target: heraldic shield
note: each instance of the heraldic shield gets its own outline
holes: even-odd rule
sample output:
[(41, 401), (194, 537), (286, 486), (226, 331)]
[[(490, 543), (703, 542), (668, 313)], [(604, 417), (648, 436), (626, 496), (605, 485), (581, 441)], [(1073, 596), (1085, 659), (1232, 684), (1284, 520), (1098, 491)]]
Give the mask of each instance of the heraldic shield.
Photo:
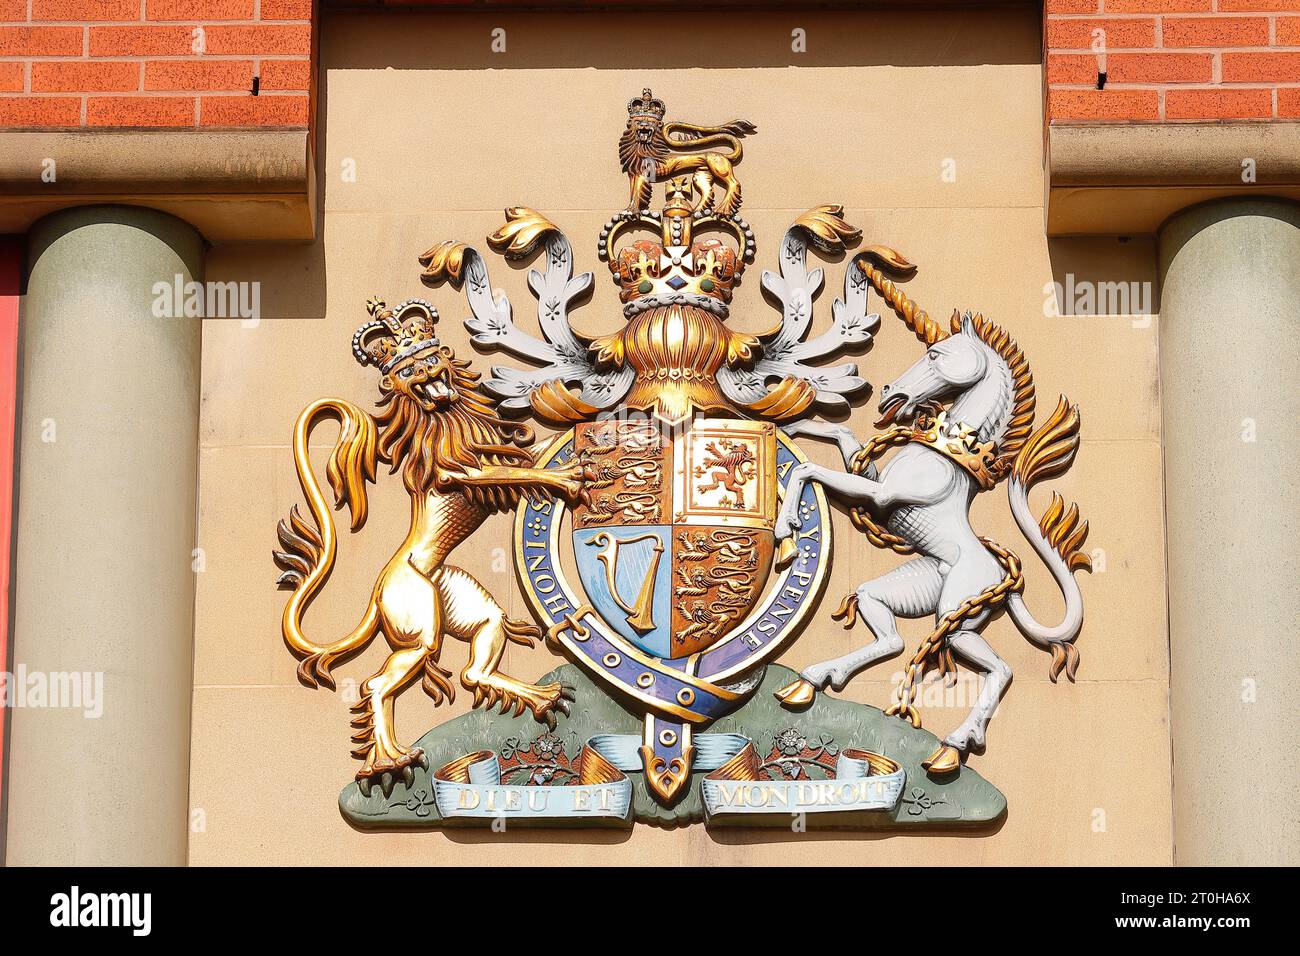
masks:
[(717, 643), (739, 624), (756, 605), (772, 566), (777, 481), (775, 427), (769, 423), (727, 419), (698, 419), (675, 433), (653, 418), (582, 423), (576, 427), (576, 449), (598, 473), (609, 476), (573, 509), (572, 541), (581, 587), (593, 609), (608, 626), (648, 655), (671, 660), (690, 657)]
[[(693, 769), (719, 767), (737, 752), (735, 734), (692, 734), (745, 703), (761, 679), (763, 662), (795, 635), (824, 585), (830, 550), (829, 512), (821, 488), (801, 488), (799, 512), (806, 526), (797, 551), (777, 568), (775, 558), (775, 516), (796, 465), (806, 460), (792, 441), (771, 422), (703, 416), (670, 425), (657, 416), (622, 416), (581, 423), (555, 440), (538, 461), (547, 470), (566, 468), (579, 461), (594, 477), (586, 482), (587, 494), (568, 505), (548, 499), (520, 501), (516, 519), (517, 563), (523, 587), (539, 617), (549, 623), (547, 634), (593, 675), (645, 715), (640, 743), (619, 758), (619, 766), (637, 765), (656, 800), (667, 806), (680, 797)], [(567, 525), (571, 554), (560, 545)]]

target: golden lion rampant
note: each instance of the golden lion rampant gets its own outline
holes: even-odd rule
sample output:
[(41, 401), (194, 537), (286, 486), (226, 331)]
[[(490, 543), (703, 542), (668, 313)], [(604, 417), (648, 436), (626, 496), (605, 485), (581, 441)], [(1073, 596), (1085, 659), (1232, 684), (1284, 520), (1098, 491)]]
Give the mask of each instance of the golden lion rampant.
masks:
[[(654, 182), (689, 176), (696, 196), (695, 207), (696, 212), (716, 211), (720, 215), (735, 215), (742, 203), (741, 188), (733, 167), (743, 156), (740, 138), (758, 132), (753, 124), (743, 120), (735, 120), (719, 126), (704, 126), (674, 121), (664, 122), (662, 102), (652, 99), (651, 89), (644, 89), (641, 99), (630, 102), (628, 123), (619, 143), (620, 163), (630, 182), (629, 211), (638, 212), (648, 208)], [(714, 185), (724, 189), (722, 200), (714, 205)], [(725, 151), (712, 152), (706, 151), (717, 146), (726, 147)]]
[[(305, 685), (335, 687), (330, 667), (362, 650), (381, 630), (392, 650), (380, 670), (363, 683), (361, 700), (353, 706), (354, 756), (365, 761), (356, 777), (367, 796), (376, 777), (387, 796), (398, 775), (413, 783), (413, 763), (428, 768), (425, 754), (397, 743), (394, 724), (394, 699), (418, 677), (435, 703), (455, 699), (451, 673), (438, 664), (443, 638), (447, 635), (469, 643), (469, 659), (458, 679), (474, 696), (474, 705), (528, 708), (537, 720), (555, 726), (555, 709), (567, 713), (573, 690), (558, 683), (536, 685), (512, 678), (498, 669), (508, 641), (531, 645), (541, 632), (530, 623), (509, 619), (488, 591), (465, 570), (445, 563), (453, 550), (493, 512), (511, 509), (523, 495), (550, 493), (572, 498), (580, 494), (585, 468), (580, 460), (552, 470), (535, 468), (527, 427), (501, 419), (478, 386), (479, 376), (436, 340), (384, 368), (377, 417), (348, 401), (326, 397), (312, 403), (297, 418), (292, 446), (299, 479), (316, 524), (314, 528), (294, 509), (279, 526), (281, 586), (293, 589), (282, 619), (283, 638), (301, 662), (297, 673)], [(308, 442), (312, 428), (324, 418), (336, 418), (342, 426), (328, 463), (327, 474), (337, 508), (350, 507), (352, 532), (363, 527), (367, 514), (366, 482), (374, 480), (377, 461), (399, 470), (412, 501), (412, 519), (406, 539), (380, 572), (361, 620), (349, 634), (332, 643), (313, 642), (302, 631), (303, 614), (327, 581), (335, 562), (336, 532), (330, 509), (309, 461)], [(371, 307), (383, 319), (393, 314), (376, 302)]]

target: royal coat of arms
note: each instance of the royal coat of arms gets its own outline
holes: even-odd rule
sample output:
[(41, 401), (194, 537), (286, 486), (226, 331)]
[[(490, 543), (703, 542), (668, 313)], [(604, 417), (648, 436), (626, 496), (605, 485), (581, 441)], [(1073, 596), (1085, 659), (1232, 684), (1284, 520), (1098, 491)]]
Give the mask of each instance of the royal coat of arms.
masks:
[[(746, 335), (727, 326), (734, 290), (757, 253), (735, 169), (753, 125), (738, 119), (715, 127), (665, 121), (665, 105), (647, 90), (631, 101), (619, 152), (632, 200), (600, 230), (596, 252), (616, 285), (625, 323), (614, 335), (584, 335), (569, 314), (591, 295), (593, 273), (575, 273), (574, 249), (559, 227), (531, 208), (513, 207), (487, 245), (506, 258), (540, 260), (527, 279), (537, 302), (537, 335), (516, 325), (510, 302), (491, 287), (486, 258), (468, 244), (443, 240), (419, 257), (424, 283), (462, 288), (471, 314), (465, 323), (478, 350), (503, 352), (533, 367), (495, 366), (484, 380), (436, 337), (437, 310), (425, 299), (368, 303), (370, 317), (352, 337), (354, 357), (380, 374), (377, 414), (342, 399), (318, 399), (297, 419), (293, 454), (312, 518), (295, 509), (279, 527), (281, 586), (291, 591), (282, 626), (305, 685), (333, 687), (332, 670), (382, 633), (391, 652), (353, 704), (353, 750), (363, 766), (339, 799), (344, 814), (359, 826), (425, 826), (510, 821), (625, 826), (635, 819), (763, 825), (811, 814), (833, 826), (985, 823), (1003, 812), (1002, 796), (963, 763), (984, 745), (987, 725), (1012, 674), (980, 632), (1004, 611), (1030, 640), (1052, 653), (1051, 677), (1076, 674), (1083, 601), (1073, 573), (1089, 566), (1081, 549), (1088, 525), (1056, 494), (1040, 519), (1029, 512), (1028, 488), (1070, 466), (1078, 448), (1079, 412), (1064, 399), (1037, 430), (1029, 362), (1005, 330), (979, 315), (958, 314), (943, 328), (893, 283), (913, 268), (893, 249), (868, 245), (851, 258), (827, 327), (814, 335), (813, 307), (825, 278), (807, 254), (842, 255), (862, 238), (836, 205), (821, 205), (795, 219), (761, 283), (782, 313), (769, 332)], [(326, 472), (336, 508), (349, 507), (353, 532), (366, 522), (366, 487), (385, 463), (413, 499), (410, 533), (381, 572), (356, 629), (332, 643), (308, 638), (302, 618), (333, 567), (337, 537), (329, 502), (306, 454), (310, 430), (325, 417), (342, 423)], [(833, 552), (828, 492), (873, 544), (908, 558), (901, 566), (852, 590), (830, 616), (851, 629), (860, 617), (872, 639), (862, 647), (794, 674), (774, 661), (810, 622), (825, 589)], [(833, 421), (870, 390), (853, 363), (823, 365), (838, 353), (867, 351), (881, 322), (867, 307), (873, 290), (927, 349), (914, 366), (880, 391), (878, 433), (862, 441)], [(1014, 519), (1066, 598), (1063, 621), (1043, 626), (1026, 609), (1019, 557), (971, 529), (970, 501), (1005, 480)], [(534, 621), (510, 619), (483, 585), (455, 564), (455, 551), (490, 512), (514, 511), (514, 560)], [(896, 617), (935, 618), (884, 711), (828, 697), (870, 664), (904, 651)], [(918, 693), (929, 671), (950, 677), (960, 661), (983, 676), (969, 717), (941, 742), (920, 728)], [(483, 712), (456, 719), (407, 745), (394, 723), (397, 697), (416, 681), (438, 703), (465, 689)], [(574, 662), (536, 683), (502, 671), (505, 646), (543, 639)], [(836, 442), (846, 470), (811, 465), (794, 440), (801, 436)], [(446, 637), (469, 645), (459, 675), (441, 664)], [(526, 415), (558, 432), (536, 443)]]

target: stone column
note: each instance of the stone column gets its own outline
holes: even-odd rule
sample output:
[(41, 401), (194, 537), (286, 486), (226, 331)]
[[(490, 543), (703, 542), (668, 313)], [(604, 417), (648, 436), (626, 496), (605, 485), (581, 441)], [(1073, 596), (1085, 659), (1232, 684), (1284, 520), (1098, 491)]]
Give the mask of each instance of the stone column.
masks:
[[(22, 329), (14, 660), (16, 694), (27, 698), (12, 711), (7, 863), (18, 865), (182, 864), (186, 861), (194, 583), (191, 556), (195, 535), (201, 320), (155, 315), (156, 285), (202, 280), (202, 240), (191, 226), (163, 213), (135, 207), (91, 206), (57, 212), (34, 225), (29, 236), (29, 280)], [(46, 707), (34, 698), (43, 685)]]
[(1160, 333), (1171, 660), (1171, 706), (1176, 863), (1192, 865), (1300, 864), (1300, 806), (1293, 791), (1300, 776), (1300, 714), (1294, 682), (1300, 674), (1300, 468), (1296, 455), (1300, 442), (1300, 206), (1285, 201), (1233, 198), (1190, 208), (1169, 219), (1158, 234), (1162, 283)]

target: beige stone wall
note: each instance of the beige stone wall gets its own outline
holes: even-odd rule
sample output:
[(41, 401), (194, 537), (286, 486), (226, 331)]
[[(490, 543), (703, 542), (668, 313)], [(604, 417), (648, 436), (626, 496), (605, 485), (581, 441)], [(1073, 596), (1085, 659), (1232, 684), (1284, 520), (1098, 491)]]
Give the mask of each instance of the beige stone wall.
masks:
[[(1169, 727), (1156, 324), (1123, 316), (1045, 317), (1044, 284), (1063, 279), (1154, 282), (1154, 248), (1148, 240), (1046, 240), (1044, 236), (1039, 35), (1036, 13), (1026, 10), (747, 15), (739, 22), (705, 16), (326, 16), (322, 32), (321, 122), (323, 235), (313, 246), (216, 246), (208, 256), (208, 278), (262, 281), (263, 320), (255, 329), (212, 320), (204, 331), (200, 541), (207, 557), (197, 597), (192, 799), (203, 826), (190, 837), (193, 863), (743, 863), (1170, 863)], [(369, 296), (428, 295), (442, 311), (444, 337), (464, 356), (475, 355), (459, 322), (468, 312), (456, 292), (421, 287), (415, 256), (440, 238), (482, 242), (507, 205), (532, 205), (556, 220), (574, 241), (581, 267), (597, 271), (596, 297), (574, 320), (594, 333), (618, 326), (616, 297), (595, 256), (595, 232), (627, 199), (614, 153), (627, 99), (649, 84), (678, 117), (709, 123), (743, 116), (759, 125), (739, 171), (760, 251), (735, 300), (733, 325), (757, 331), (777, 318), (758, 286), (789, 220), (814, 203), (841, 202), (869, 241), (893, 245), (922, 267), (907, 291), (937, 316), (968, 306), (1004, 322), (1027, 350), (1045, 414), (1061, 391), (1083, 407), (1084, 441), (1075, 470), (1053, 484), (1091, 519), (1100, 572), (1082, 581), (1088, 609), (1078, 684), (1051, 685), (1047, 658), (1003, 619), (986, 634), (1017, 672), (975, 768), (1006, 793), (1010, 812), (999, 830), (982, 836), (856, 836), (638, 828), (628, 833), (360, 834), (339, 817), (336, 793), (352, 777), (347, 706), (340, 696), (300, 687), (278, 629), (283, 600), (269, 556), (276, 522), (300, 496), (287, 444), (293, 419), (306, 402), (328, 393), (367, 402), (375, 393), (375, 374), (354, 364), (347, 346)], [(355, 625), (374, 574), (405, 533), (406, 502), (396, 479), (380, 482), (369, 526), (342, 542), (337, 574), (307, 618), (309, 632), (330, 640)], [(837, 514), (835, 568), (817, 620), (781, 659), (795, 668), (848, 650), (863, 630), (847, 635), (827, 617), (840, 595), (899, 561), (871, 547)], [(515, 614), (526, 613), (508, 559), (508, 518), (496, 517), (456, 557)], [(922, 351), (888, 315), (874, 349), (858, 361), (876, 387), (897, 377)], [(464, 709), (464, 698), (438, 711), (415, 689), (398, 703), (398, 731), (407, 742)], [(1028, 555), (999, 490), (976, 501), (976, 529)], [(885, 662), (850, 685), (844, 696), (883, 706), (898, 662)], [(1045, 619), (1061, 610), (1048, 574), (1029, 561), (1028, 602)], [(526, 321), (532, 312), (523, 271), (494, 261), (494, 278)], [(523, 677), (535, 677), (560, 662), (549, 650), (509, 649), (506, 667)], [(941, 734), (959, 723), (966, 707), (928, 706), (927, 726)], [(383, 658), (378, 645), (340, 671), (360, 682)], [(808, 30), (808, 54), (790, 54), (791, 28)], [(489, 53), (490, 29), (505, 26), (508, 53)], [(851, 422), (864, 435), (874, 415), (874, 399)], [(925, 622), (903, 622), (910, 649), (926, 631)], [(465, 648), (449, 644), (442, 662), (459, 669)], [(686, 40), (654, 41), (672, 25), (692, 31)], [(814, 459), (834, 465), (833, 450), (807, 444)], [(844, 265), (828, 265), (828, 286), (838, 288)], [(347, 161), (355, 162), (356, 182), (340, 178)]]

